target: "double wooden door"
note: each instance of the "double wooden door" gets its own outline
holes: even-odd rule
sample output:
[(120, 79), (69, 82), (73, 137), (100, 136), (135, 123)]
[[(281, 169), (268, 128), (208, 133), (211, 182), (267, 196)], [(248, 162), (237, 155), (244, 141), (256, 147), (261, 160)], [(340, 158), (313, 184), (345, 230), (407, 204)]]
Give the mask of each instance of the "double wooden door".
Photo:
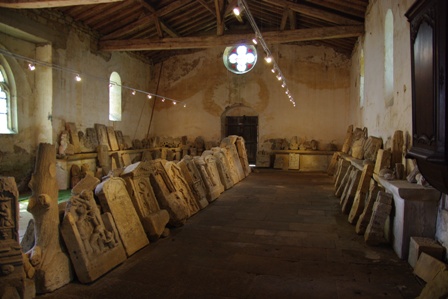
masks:
[(249, 163), (254, 165), (256, 161), (256, 157), (258, 138), (258, 116), (227, 116), (226, 119), (225, 127), (226, 136), (232, 135), (236, 135), (240, 136), (244, 138)]

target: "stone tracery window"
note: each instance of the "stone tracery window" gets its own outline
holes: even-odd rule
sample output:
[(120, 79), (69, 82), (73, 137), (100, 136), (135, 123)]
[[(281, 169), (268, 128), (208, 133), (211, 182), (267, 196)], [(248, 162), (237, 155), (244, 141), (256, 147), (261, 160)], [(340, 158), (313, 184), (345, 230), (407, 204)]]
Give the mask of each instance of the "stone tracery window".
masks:
[(243, 74), (248, 72), (255, 66), (257, 59), (257, 55), (256, 48), (251, 45), (236, 45), (238, 46), (227, 47), (223, 54), (223, 60), (224, 64), (228, 70), (234, 73), (239, 74)]

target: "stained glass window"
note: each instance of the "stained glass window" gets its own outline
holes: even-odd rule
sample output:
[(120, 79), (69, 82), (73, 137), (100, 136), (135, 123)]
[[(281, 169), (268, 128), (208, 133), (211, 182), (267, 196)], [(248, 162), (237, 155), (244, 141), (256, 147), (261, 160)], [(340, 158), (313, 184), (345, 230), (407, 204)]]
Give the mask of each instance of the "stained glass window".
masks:
[(257, 59), (257, 55), (256, 48), (251, 45), (236, 45), (238, 46), (227, 47), (224, 52), (223, 56), (223, 60), (224, 64), (228, 70), (234, 73), (239, 74), (243, 74), (248, 72), (255, 66)]

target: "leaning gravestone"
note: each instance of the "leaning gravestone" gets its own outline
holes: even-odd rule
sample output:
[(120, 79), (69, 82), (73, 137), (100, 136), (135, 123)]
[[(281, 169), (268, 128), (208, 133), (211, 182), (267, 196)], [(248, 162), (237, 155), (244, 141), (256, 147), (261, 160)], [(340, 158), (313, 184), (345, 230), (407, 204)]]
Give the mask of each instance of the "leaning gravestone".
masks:
[(53, 145), (46, 143), (39, 143), (34, 172), (29, 185), (32, 191), (32, 195), (29, 200), (27, 210), (33, 215), (35, 223), (35, 243), (31, 250), (26, 253), (35, 269), (35, 275), (36, 293), (42, 293), (51, 292), (69, 283), (72, 279), (72, 274), (69, 257), (63, 250), (61, 246), (59, 230), (58, 191), (58, 186), (56, 178), (56, 151)]
[(206, 193), (207, 199), (210, 203), (211, 202), (217, 199), (222, 192), (220, 187), (216, 184), (216, 180), (211, 177), (212, 175), (209, 171), (209, 169), (203, 157), (197, 156), (196, 155), (193, 159), (195, 164), (201, 175), (203, 181), (206, 188)]
[(70, 255), (77, 277), (81, 283), (88, 283), (92, 282), (126, 260), (126, 253), (117, 231), (112, 215), (109, 213), (100, 214), (95, 201), (91, 190), (85, 189), (78, 195), (72, 196), (67, 203), (66, 209), (61, 228), (61, 232)]
[(245, 145), (245, 141), (243, 137), (239, 136), (237, 136), (236, 141), (236, 146), (241, 163), (242, 166), (244, 171), (245, 176), (247, 176), (250, 174), (251, 170), (250, 166), (249, 166), (246, 148)]
[(234, 184), (235, 184), (244, 179), (245, 175), (238, 153), (236, 146), (235, 147), (236, 136), (229, 136), (222, 139), (220, 146), (221, 148), (225, 148), (230, 167), (231, 167), (232, 171), (232, 179), (234, 180)]
[(182, 160), (177, 163), (181, 170), (185, 179), (189, 185), (196, 200), (200, 208), (203, 209), (209, 204), (207, 200), (204, 182), (202, 180), (199, 170), (197, 169), (192, 157), (188, 155), (185, 155)]
[(169, 232), (166, 226), (169, 220), (169, 215), (167, 211), (160, 208), (150, 183), (151, 166), (149, 162), (142, 161), (130, 165), (125, 168), (121, 176), (126, 181), (126, 187), (131, 198), (133, 204), (145, 231), (150, 239), (151, 240), (156, 240), (163, 234), (168, 234)]
[(176, 190), (181, 196), (186, 203), (189, 209), (190, 216), (196, 214), (200, 209), (200, 208), (193, 194), (189, 185), (185, 179), (181, 170), (179, 166), (175, 163), (171, 161), (164, 161), (164, 166), (167, 172), (171, 179)]
[(234, 184), (230, 174), (230, 168), (229, 163), (226, 156), (225, 155), (222, 148), (218, 147), (213, 147), (211, 150), (213, 154), (214, 157), (216, 158), (217, 166), (221, 181), (224, 186), (226, 190), (232, 188)]
[(155, 160), (148, 161), (151, 169), (150, 181), (159, 204), (162, 209), (166, 209), (170, 216), (169, 224), (176, 227), (184, 225), (188, 217), (190, 217), (190, 213), (187, 204), (176, 190), (174, 185), (166, 171), (160, 158)]
[(98, 145), (101, 146), (107, 146), (107, 150), (111, 150), (108, 139), (107, 129), (105, 125), (101, 124), (94, 124), (95, 129), (97, 134), (98, 141)]
[(127, 191), (124, 179), (116, 177), (111, 177), (100, 184), (95, 188), (95, 193), (98, 197), (103, 210), (111, 213), (115, 222), (121, 239), (128, 256), (130, 256), (150, 243), (147, 237)]

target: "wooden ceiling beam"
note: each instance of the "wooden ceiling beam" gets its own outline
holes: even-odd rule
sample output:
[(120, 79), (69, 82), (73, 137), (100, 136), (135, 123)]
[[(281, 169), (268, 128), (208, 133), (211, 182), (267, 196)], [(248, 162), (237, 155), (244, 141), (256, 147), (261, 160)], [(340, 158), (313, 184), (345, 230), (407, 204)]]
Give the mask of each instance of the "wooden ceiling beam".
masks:
[(120, 2), (124, 0), (0, 0), (0, 7), (12, 8), (17, 9), (35, 9), (50, 8), (71, 6), (88, 5), (106, 3), (116, 2)]
[[(192, 37), (152, 39), (116, 40), (105, 40), (99, 42), (99, 49), (105, 51), (139, 51), (162, 50), (185, 49), (189, 49), (210, 48), (218, 46), (226, 46), (238, 43), (250, 43), (253, 37), (253, 33), (249, 34), (230, 35), (216, 36)], [(318, 28), (306, 29), (292, 30), (280, 32), (276, 31), (263, 33), (263, 37), (266, 42), (271, 44), (305, 41), (334, 39), (360, 36), (364, 32), (364, 28), (361, 24), (354, 26), (339, 26)]]
[(309, 16), (337, 24), (344, 25), (356, 25), (362, 23), (343, 16), (325, 11), (309, 6), (301, 4), (294, 3), (284, 0), (261, 0), (264, 2), (282, 7), (287, 7), (296, 12)]

